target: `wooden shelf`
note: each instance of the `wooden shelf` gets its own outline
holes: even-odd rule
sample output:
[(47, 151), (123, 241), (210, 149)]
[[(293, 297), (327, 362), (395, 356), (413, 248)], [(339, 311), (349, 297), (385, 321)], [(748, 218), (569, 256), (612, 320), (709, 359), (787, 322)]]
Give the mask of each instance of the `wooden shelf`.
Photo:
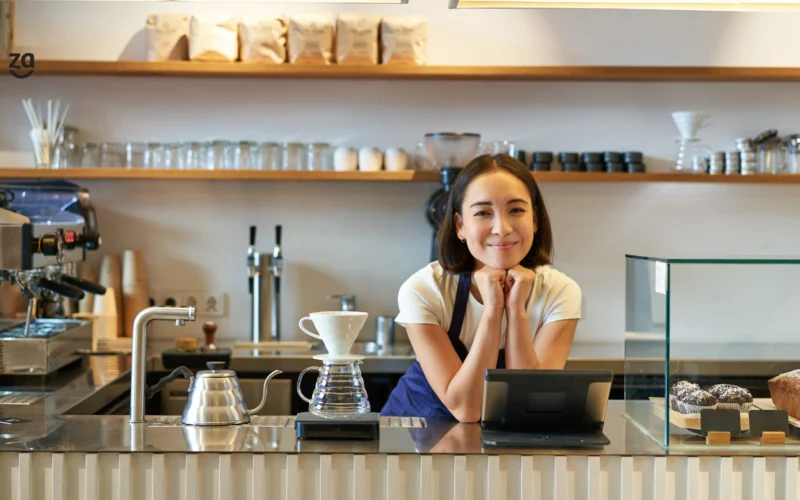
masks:
[(756, 81), (767, 82), (800, 82), (800, 68), (786, 67), (680, 67), (658, 66), (392, 66), (374, 65), (366, 66), (267, 64), (232, 62), (228, 63), (179, 61), (158, 62), (136, 61), (95, 61), (35, 60), (34, 76), (57, 75), (85, 76), (176, 77), (292, 78), (313, 79), (417, 80), (496, 80), (547, 81), (649, 81), (746, 82)]
[[(77, 168), (54, 170), (27, 168), (0, 168), (0, 179), (135, 180), (205, 180), (228, 181), (246, 180), (299, 181), (380, 181), (403, 182), (439, 182), (440, 176), (438, 172), (419, 172), (415, 171), (385, 172), (283, 171), (161, 170), (137, 168), (136, 169), (112, 168)], [(704, 183), (729, 184), (800, 184), (800, 175), (704, 175), (669, 173), (641, 173), (635, 174), (619, 173), (552, 172), (534, 172), (534, 178), (541, 183), (561, 182), (586, 183)]]
[(87, 179), (110, 180), (261, 180), (288, 181), (396, 181), (404, 182), (417, 181), (439, 181), (439, 173), (410, 171), (390, 172), (385, 171), (375, 172), (295, 171), (267, 171), (201, 170), (167, 170), (136, 168), (129, 169), (122, 167), (106, 167), (104, 168), (74, 168), (53, 170), (28, 168), (0, 168), (0, 178), (13, 179), (27, 178), (48, 179)]

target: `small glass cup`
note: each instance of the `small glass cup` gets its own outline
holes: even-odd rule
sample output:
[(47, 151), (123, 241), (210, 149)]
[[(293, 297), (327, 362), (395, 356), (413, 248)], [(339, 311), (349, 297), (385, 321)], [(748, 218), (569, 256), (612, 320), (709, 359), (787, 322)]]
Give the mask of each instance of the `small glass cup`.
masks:
[(121, 144), (105, 142), (101, 144), (100, 153), (99, 165), (103, 167), (121, 167), (125, 165), (124, 154), (124, 146)]
[(317, 171), (331, 170), (332, 166), (331, 149), (329, 143), (312, 143), (307, 145), (307, 164), (308, 170)]
[(206, 164), (208, 157), (208, 148), (207, 144), (196, 142), (188, 142), (181, 145), (182, 164), (184, 169), (193, 170), (206, 169)]
[(144, 167), (150, 169), (159, 169), (163, 168), (164, 146), (160, 143), (147, 143), (144, 156)]
[(212, 170), (224, 170), (231, 169), (233, 165), (232, 154), (232, 144), (230, 141), (218, 140), (213, 140), (208, 145), (208, 150), (207, 169)]
[(282, 150), (280, 144), (273, 142), (265, 142), (260, 144), (259, 149), (259, 170), (282, 170)]
[(257, 143), (252, 141), (240, 141), (234, 150), (234, 156), (233, 169), (238, 170), (257, 170), (259, 167), (259, 161), (258, 157), (259, 151), (259, 147)]
[(282, 169), (294, 171), (297, 170), (305, 170), (306, 156), (304, 146), (302, 143), (284, 143), (281, 145), (282, 153)]
[(80, 167), (99, 167), (99, 151), (98, 147), (96, 143), (84, 143), (82, 150)]
[(146, 147), (146, 144), (142, 143), (127, 142), (125, 146), (125, 153), (124, 166), (127, 168), (141, 168), (145, 166), (144, 159)]

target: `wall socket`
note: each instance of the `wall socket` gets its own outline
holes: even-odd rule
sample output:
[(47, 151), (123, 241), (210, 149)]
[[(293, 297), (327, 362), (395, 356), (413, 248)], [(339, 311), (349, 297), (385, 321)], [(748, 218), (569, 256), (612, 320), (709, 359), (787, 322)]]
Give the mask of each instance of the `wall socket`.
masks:
[(197, 317), (222, 317), (226, 316), (227, 307), (227, 294), (223, 292), (216, 293), (195, 291), (162, 291), (156, 294), (156, 305), (161, 306), (195, 306)]

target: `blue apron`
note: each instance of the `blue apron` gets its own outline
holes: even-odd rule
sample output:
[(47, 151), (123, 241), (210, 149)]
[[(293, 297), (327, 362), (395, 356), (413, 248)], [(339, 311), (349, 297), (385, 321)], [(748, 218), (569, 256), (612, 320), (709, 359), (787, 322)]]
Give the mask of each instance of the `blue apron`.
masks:
[[(379, 415), (384, 416), (423, 417), (456, 420), (452, 414), (440, 400), (428, 382), (418, 361), (414, 362), (400, 379), (390, 395)], [(465, 315), (470, 291), (471, 273), (461, 273), (459, 277), (455, 305), (448, 332), (449, 340), (462, 362), (467, 358), (468, 350), (459, 338)], [(505, 368), (505, 349), (501, 349), (498, 356), (496, 367), (500, 369)]]

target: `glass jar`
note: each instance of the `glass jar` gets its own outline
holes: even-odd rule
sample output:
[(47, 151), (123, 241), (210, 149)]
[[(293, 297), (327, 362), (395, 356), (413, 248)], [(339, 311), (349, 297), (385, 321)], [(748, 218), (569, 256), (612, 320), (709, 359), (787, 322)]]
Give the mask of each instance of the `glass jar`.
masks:
[(142, 143), (134, 143), (130, 142), (125, 144), (125, 155), (124, 166), (127, 168), (140, 168), (145, 166), (145, 162), (144, 160), (146, 148), (146, 144)]
[(181, 147), (180, 143), (170, 143), (164, 145), (164, 151), (163, 168), (168, 169), (183, 169), (183, 164), (181, 152)]
[(208, 154), (208, 148), (207, 144), (196, 142), (191, 142), (187, 143), (183, 143), (181, 147), (182, 163), (184, 169), (194, 170), (201, 169), (206, 169)]
[(307, 145), (307, 166), (308, 170), (317, 171), (332, 170), (332, 161), (330, 157), (331, 153), (330, 145), (327, 143), (312, 143)]
[(232, 154), (233, 146), (230, 141), (216, 140), (210, 142), (208, 145), (208, 152), (207, 169), (212, 170), (224, 170), (231, 169), (233, 166)]
[(99, 167), (99, 150), (97, 144), (93, 143), (85, 143), (83, 146), (81, 156), (81, 167)]
[(282, 153), (282, 170), (305, 170), (306, 156), (304, 146), (302, 143), (284, 143), (281, 145)]
[(255, 170), (259, 169), (259, 160), (258, 156), (259, 152), (259, 147), (257, 143), (252, 141), (240, 141), (234, 151), (234, 158), (233, 169), (238, 170)]
[(273, 142), (260, 143), (259, 152), (259, 166), (261, 170), (282, 170), (282, 150), (280, 144)]
[(124, 149), (123, 145), (115, 143), (101, 143), (99, 165), (103, 167), (121, 167), (125, 165), (124, 154)]

